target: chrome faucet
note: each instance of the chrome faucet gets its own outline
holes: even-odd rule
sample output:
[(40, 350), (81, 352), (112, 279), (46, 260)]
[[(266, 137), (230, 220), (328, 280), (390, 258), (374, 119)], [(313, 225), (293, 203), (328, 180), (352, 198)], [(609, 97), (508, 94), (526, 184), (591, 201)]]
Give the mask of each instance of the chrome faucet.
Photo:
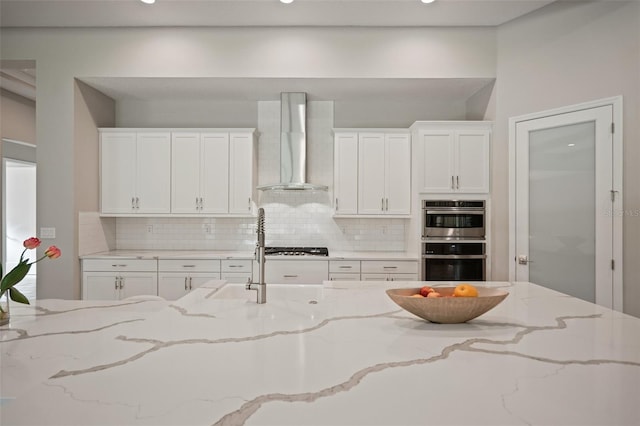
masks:
[(246, 290), (253, 290), (257, 291), (257, 303), (262, 304), (266, 303), (266, 288), (264, 267), (265, 261), (265, 240), (264, 225), (265, 217), (263, 208), (258, 208), (257, 229), (257, 239), (255, 251), (255, 258), (258, 264), (258, 269), (259, 283), (253, 283), (251, 277), (246, 285)]

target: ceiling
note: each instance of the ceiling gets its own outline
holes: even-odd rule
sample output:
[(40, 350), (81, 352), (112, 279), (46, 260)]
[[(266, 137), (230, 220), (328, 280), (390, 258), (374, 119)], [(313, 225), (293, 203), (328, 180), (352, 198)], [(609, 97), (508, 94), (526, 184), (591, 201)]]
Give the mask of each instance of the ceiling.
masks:
[[(156, 4), (148, 5), (136, 0), (0, 0), (0, 26), (5, 28), (16, 27), (62, 27), (231, 26), (374, 26), (381, 27), (452, 26), (497, 26), (549, 4), (555, 0), (436, 0), (431, 4), (423, 4), (418, 0), (296, 0), (291, 4), (283, 4), (278, 0), (156, 0)], [(117, 100), (188, 99), (263, 100), (278, 99), (280, 91), (305, 91), (310, 100), (340, 99), (361, 100), (380, 98), (411, 100), (428, 93), (431, 99), (465, 100), (494, 80), (488, 79), (225, 79), (162, 78), (82, 78), (85, 82)], [(10, 69), (0, 68), (0, 87), (35, 101), (36, 85), (35, 69)]]
[(430, 4), (424, 4), (417, 0), (296, 0), (290, 4), (283, 4), (278, 0), (158, 0), (152, 6), (136, 0), (1, 0), (0, 5), (0, 27), (123, 27), (156, 26), (497, 26), (553, 2), (555, 0), (437, 0)]

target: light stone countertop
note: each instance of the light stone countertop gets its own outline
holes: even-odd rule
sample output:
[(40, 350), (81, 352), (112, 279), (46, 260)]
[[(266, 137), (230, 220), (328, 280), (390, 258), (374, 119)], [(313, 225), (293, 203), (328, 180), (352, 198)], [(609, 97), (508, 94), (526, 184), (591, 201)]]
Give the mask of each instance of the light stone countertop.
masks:
[[(115, 258), (128, 259), (253, 259), (254, 255), (253, 251), (217, 251), (195, 250), (113, 250), (115, 251), (104, 252), (80, 256), (81, 259), (111, 259)], [(362, 251), (329, 251), (329, 257), (319, 256), (267, 256), (271, 259), (293, 260), (291, 259), (306, 260), (385, 260), (389, 261), (402, 260), (418, 260), (421, 255), (403, 252)]]
[(11, 325), (0, 328), (1, 386), (0, 425), (494, 425), (639, 425), (638, 388), (640, 381), (640, 320), (530, 283), (487, 282), (483, 285), (504, 287), (510, 294), (498, 307), (467, 323), (444, 325), (430, 323), (401, 310), (385, 295), (385, 288), (421, 286), (416, 282), (371, 283), (357, 282), (325, 282), (324, 286), (268, 285), (266, 305), (255, 304), (255, 293), (220, 281), (212, 281), (171, 303), (152, 296), (110, 302), (51, 300), (39, 300), (32, 306), (12, 304)]

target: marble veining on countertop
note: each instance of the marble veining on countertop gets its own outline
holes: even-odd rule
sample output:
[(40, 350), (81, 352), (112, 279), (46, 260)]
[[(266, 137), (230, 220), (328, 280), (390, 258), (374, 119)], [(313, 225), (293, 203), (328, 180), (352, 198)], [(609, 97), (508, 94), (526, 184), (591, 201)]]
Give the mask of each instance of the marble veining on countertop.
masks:
[(255, 304), (255, 293), (221, 281), (212, 281), (171, 303), (156, 297), (139, 297), (112, 302), (40, 300), (31, 306), (13, 306), (11, 324), (0, 328), (2, 375), (0, 424), (46, 425), (73, 424), (94, 425), (514, 425), (640, 425), (640, 412), (637, 408), (637, 385), (640, 381), (640, 319), (626, 315), (528, 283), (489, 282), (485, 285), (503, 287), (510, 293), (505, 301), (489, 312), (465, 324), (438, 325), (424, 321), (400, 309), (384, 293), (385, 288), (421, 285), (415, 282), (372, 283), (358, 282), (325, 282), (325, 286), (268, 285), (266, 305)]

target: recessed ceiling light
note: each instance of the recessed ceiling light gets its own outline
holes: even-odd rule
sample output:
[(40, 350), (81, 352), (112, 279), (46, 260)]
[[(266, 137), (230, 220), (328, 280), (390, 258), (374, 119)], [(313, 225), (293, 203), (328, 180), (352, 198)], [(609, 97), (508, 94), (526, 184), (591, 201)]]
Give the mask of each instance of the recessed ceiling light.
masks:
[(427, 4), (432, 3), (436, 0), (421, 0), (421, 2)]
[(293, 0), (280, 0), (280, 2), (285, 4), (289, 4), (293, 2)]
[(151, 4), (155, 3), (155, 0), (139, 0), (146, 4)]

